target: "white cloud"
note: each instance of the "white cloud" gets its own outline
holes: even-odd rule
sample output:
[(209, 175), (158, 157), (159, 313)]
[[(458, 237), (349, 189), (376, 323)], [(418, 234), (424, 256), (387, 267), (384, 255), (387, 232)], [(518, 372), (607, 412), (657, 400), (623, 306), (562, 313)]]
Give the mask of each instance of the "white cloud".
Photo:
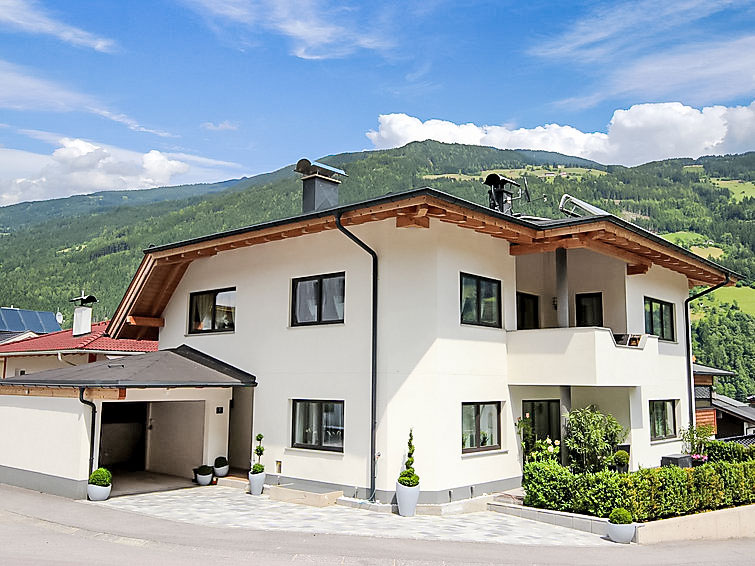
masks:
[(50, 35), (73, 45), (91, 48), (103, 52), (109, 52), (115, 50), (115, 42), (109, 38), (100, 37), (81, 29), (57, 20), (52, 17), (33, 0), (0, 0), (0, 24), (29, 33)]
[(370, 130), (366, 135), (377, 149), (401, 146), (412, 141), (431, 139), (443, 142), (490, 146), (505, 149), (529, 149), (553, 151), (586, 158), (608, 164), (635, 165), (649, 161), (677, 157), (697, 157), (708, 154), (739, 153), (755, 149), (755, 101), (748, 106), (727, 107), (723, 106), (711, 106), (698, 109), (677, 102), (634, 105), (628, 109), (615, 111), (606, 132), (584, 132), (570, 126), (551, 124), (529, 128), (512, 129), (506, 126), (479, 126), (471, 123), (461, 124), (440, 120), (422, 120), (403, 114), (380, 115), (378, 131)]
[[(222, 180), (238, 176), (240, 165), (194, 155), (166, 153), (154, 150), (143, 153), (77, 138), (63, 137), (56, 140), (54, 151), (48, 155), (0, 147), (0, 206), (23, 201), (50, 199), (107, 190), (131, 189)], [(36, 138), (50, 141), (54, 134), (36, 131), (18, 131)]]
[(205, 122), (200, 125), (201, 128), (211, 131), (217, 131), (238, 130), (239, 125), (228, 120), (225, 120), (221, 122), (216, 124), (212, 122)]
[(177, 137), (166, 131), (152, 129), (145, 127), (135, 120), (127, 115), (109, 110), (102, 103), (92, 96), (78, 92), (55, 82), (33, 76), (27, 69), (0, 59), (0, 108), (23, 111), (34, 110), (57, 112), (81, 111), (97, 115), (107, 119), (124, 125), (134, 131), (149, 133), (163, 137)]
[(257, 2), (250, 0), (184, 0), (187, 5), (209, 19), (213, 23), (242, 25), (249, 33), (260, 28), (288, 37), (292, 43), (291, 51), (295, 56), (305, 59), (323, 59), (344, 57), (360, 49), (381, 50), (391, 47), (393, 42), (383, 28), (382, 17), (373, 11), (363, 15), (359, 9), (330, 4), (323, 0), (265, 0)]

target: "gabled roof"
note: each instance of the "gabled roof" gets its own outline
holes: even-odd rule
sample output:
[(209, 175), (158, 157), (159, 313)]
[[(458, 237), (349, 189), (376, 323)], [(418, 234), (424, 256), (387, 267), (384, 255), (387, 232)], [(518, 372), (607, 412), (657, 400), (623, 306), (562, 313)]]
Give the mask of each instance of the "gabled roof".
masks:
[(255, 376), (183, 344), (177, 348), (163, 350), (122, 358), (43, 371), (25, 375), (10, 377), (0, 381), (0, 394), (3, 386), (46, 387), (86, 387), (109, 388), (215, 387), (256, 386)]
[(37, 336), (37, 334), (31, 331), (4, 331), (0, 330), (0, 344), (8, 343), (14, 341), (21, 340), (19, 339), (29, 338)]
[(724, 376), (730, 376), (735, 375), (735, 372), (719, 369), (717, 368), (696, 363), (693, 363), (693, 374), (696, 375)]
[(157, 341), (146, 340), (114, 339), (104, 335), (109, 323), (105, 321), (92, 324), (92, 333), (75, 337), (71, 329), (46, 334), (39, 336), (0, 345), (0, 355), (29, 355), (43, 353), (70, 352), (106, 352), (133, 353), (157, 351)]
[(431, 218), (509, 242), (511, 255), (548, 252), (560, 248), (585, 248), (626, 261), (628, 275), (645, 273), (653, 263), (686, 275), (690, 284), (712, 285), (728, 281), (733, 284), (740, 276), (730, 270), (680, 247), (631, 223), (610, 214), (551, 221), (534, 220), (501, 213), (484, 206), (429, 188), (421, 188), (371, 199), (357, 203), (196, 238), (176, 243), (148, 248), (142, 261), (115, 313), (108, 329), (108, 335), (129, 338), (156, 337), (163, 310), (191, 262), (223, 251), (337, 229), (336, 216), (346, 227), (395, 217), (397, 227), (429, 228)]
[(58, 331), (62, 329), (61, 328), (55, 317), (54, 313), (46, 311), (38, 311), (5, 307), (0, 307), (0, 331), (12, 331), (17, 332), (29, 330), (40, 334)]
[(736, 400), (726, 396), (714, 393), (711, 400), (711, 406), (715, 407), (715, 408), (742, 420), (752, 423), (755, 423), (755, 408), (745, 403), (740, 402)]

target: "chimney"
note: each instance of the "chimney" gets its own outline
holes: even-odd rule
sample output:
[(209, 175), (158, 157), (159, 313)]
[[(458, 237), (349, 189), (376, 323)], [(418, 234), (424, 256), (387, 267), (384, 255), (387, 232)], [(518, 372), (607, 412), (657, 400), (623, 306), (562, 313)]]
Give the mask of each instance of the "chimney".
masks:
[(85, 295), (83, 289), (81, 295), (69, 301), (77, 304), (74, 310), (73, 323), (73, 336), (79, 336), (91, 333), (92, 311), (91, 305), (99, 301), (92, 295)]
[(295, 171), (303, 175), (302, 180), (303, 187), (302, 198), (302, 214), (337, 207), (339, 202), (339, 186), (341, 181), (335, 178), (335, 175), (347, 176), (347, 174), (342, 170), (319, 163), (315, 161), (311, 162), (306, 159), (300, 159), (297, 163)]

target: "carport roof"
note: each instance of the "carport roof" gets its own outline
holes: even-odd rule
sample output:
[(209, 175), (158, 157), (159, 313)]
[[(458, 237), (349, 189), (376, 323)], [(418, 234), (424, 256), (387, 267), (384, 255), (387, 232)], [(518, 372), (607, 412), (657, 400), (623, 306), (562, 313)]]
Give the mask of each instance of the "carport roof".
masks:
[(0, 380), (0, 386), (82, 387), (117, 388), (156, 388), (256, 386), (256, 379), (253, 375), (186, 345), (175, 348), (64, 368), (43, 371), (27, 375), (15, 376)]

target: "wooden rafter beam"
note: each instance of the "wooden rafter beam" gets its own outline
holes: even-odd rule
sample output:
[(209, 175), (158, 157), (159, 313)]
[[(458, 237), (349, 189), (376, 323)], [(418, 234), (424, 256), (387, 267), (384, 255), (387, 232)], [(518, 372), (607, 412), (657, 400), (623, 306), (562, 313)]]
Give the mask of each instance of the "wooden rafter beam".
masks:
[(154, 317), (140, 316), (129, 315), (126, 321), (128, 325), (149, 327), (160, 328), (164, 327), (165, 322), (163, 318)]

